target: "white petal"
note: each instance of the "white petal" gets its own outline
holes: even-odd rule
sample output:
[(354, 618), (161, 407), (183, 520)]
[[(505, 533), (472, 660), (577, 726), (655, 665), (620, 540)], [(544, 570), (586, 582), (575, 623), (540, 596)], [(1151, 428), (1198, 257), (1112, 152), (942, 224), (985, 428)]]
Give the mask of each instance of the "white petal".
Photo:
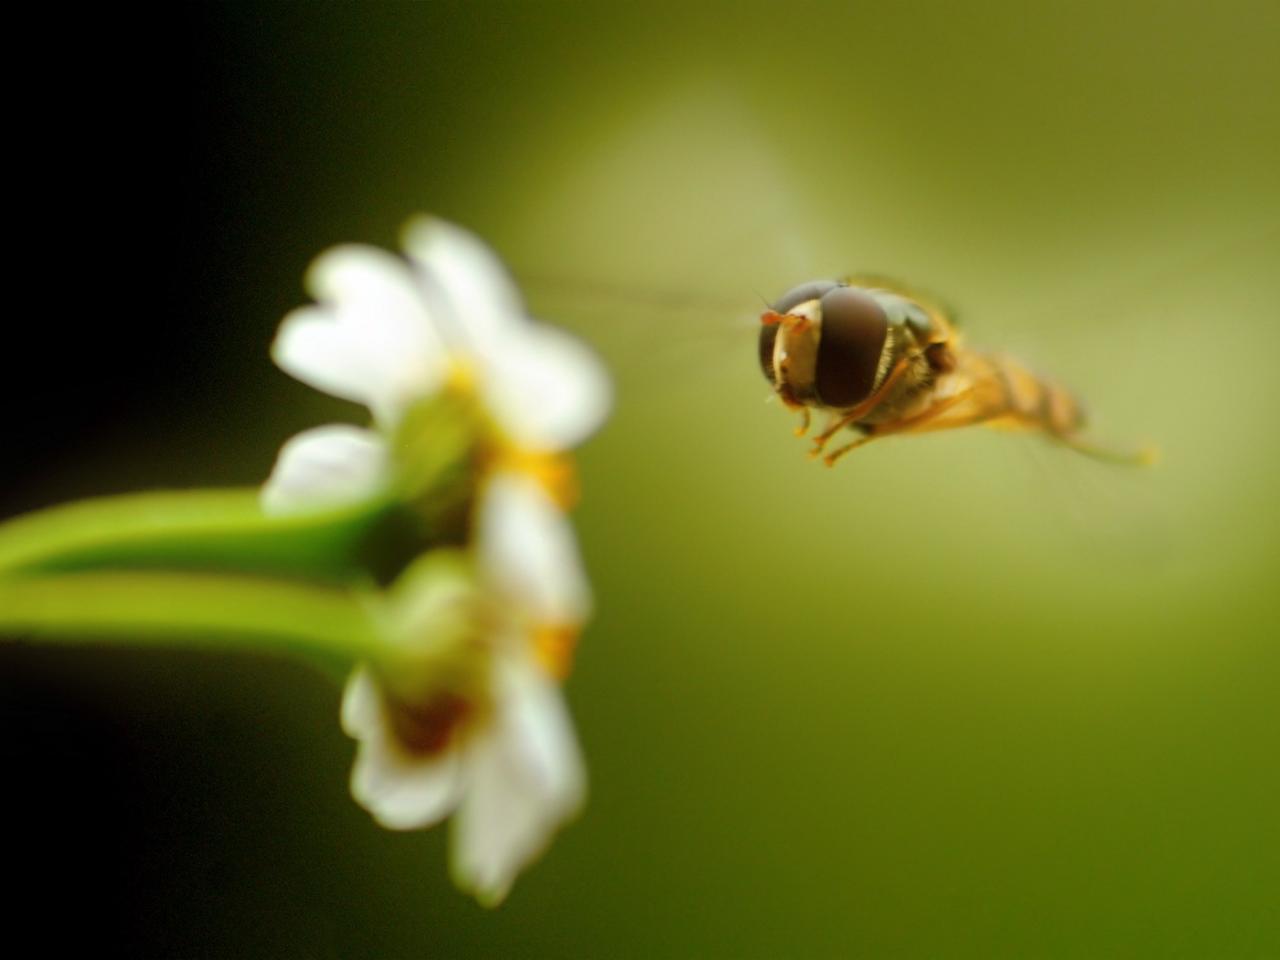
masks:
[(445, 818), (457, 804), (461, 784), (459, 779), (460, 763), (457, 751), (452, 749), (428, 758), (412, 756), (397, 747), (393, 731), (389, 729), (386, 709), (375, 679), (367, 668), (361, 667), (352, 675), (345, 690), (342, 707), (342, 724), (345, 731), (359, 742), (351, 780), (351, 790), (354, 797), (384, 828), (404, 830), (429, 826)]
[(377, 494), (385, 483), (389, 472), (387, 446), (379, 436), (369, 431), (346, 425), (328, 425), (304, 431), (287, 441), (281, 449), (272, 472), (261, 491), (261, 501), (264, 512), (273, 515), (282, 515), (337, 506), (358, 501)]
[(509, 335), (501, 351), (490, 356), (483, 385), (489, 406), (506, 432), (520, 445), (541, 450), (563, 450), (573, 447), (588, 437), (607, 417), (611, 401), (610, 379), (595, 354), (577, 338), (544, 324), (531, 324), (520, 336)]
[(333, 307), (309, 307), (297, 309), (286, 316), (271, 348), (271, 357), (284, 371), (312, 387), (336, 397), (359, 403), (369, 408), (378, 422), (392, 428), (409, 405), (439, 389), (447, 365), (442, 354), (434, 348), (424, 351), (411, 346), (396, 350), (397, 338), (339, 319)]
[(514, 471), (497, 472), (485, 487), (479, 513), (478, 550), (482, 575), (499, 596), (530, 618), (542, 624), (579, 624), (586, 619), (591, 605), (590, 590), (583, 571), (573, 530), (563, 512), (533, 478)]
[(340, 320), (353, 323), (368, 332), (381, 334), (379, 345), (388, 360), (395, 360), (399, 354), (442, 350), (442, 343), (428, 313), (424, 293), (409, 263), (398, 256), (373, 247), (358, 245), (343, 245), (324, 252), (311, 264), (305, 281), (307, 288), (318, 301), (335, 306)]
[(451, 854), (456, 883), (493, 905), (505, 897), (517, 874), (543, 851), (557, 829), (579, 811), (585, 796), (585, 772), (573, 728), (557, 688), (528, 661), (508, 661), (497, 666), (495, 684), (500, 700), (489, 736), (474, 745), (467, 756), (467, 791), (457, 814)]
[(393, 423), (407, 403), (433, 392), (443, 379), (446, 363), (442, 344), (427, 313), (423, 295), (407, 262), (371, 247), (343, 246), (321, 255), (308, 272), (307, 287), (322, 304), (292, 312), (283, 322), (271, 354), (284, 371), (325, 392), (369, 406), (380, 421)]
[(428, 294), (439, 307), (437, 320), (446, 339), (456, 347), (485, 354), (499, 347), (510, 331), (519, 329), (526, 322), (520, 296), (500, 260), (477, 236), (460, 227), (434, 217), (419, 217), (409, 222), (404, 231), (403, 242), (406, 251), (425, 277)]

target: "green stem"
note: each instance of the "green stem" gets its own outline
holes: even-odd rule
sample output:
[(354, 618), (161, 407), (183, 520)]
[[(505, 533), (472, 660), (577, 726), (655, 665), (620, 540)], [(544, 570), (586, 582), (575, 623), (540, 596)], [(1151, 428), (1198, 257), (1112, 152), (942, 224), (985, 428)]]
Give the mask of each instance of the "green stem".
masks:
[(0, 577), (20, 573), (69, 571), (103, 567), (208, 569), (313, 576), (344, 580), (368, 574), (362, 566), (362, 548), (391, 506), (385, 501), (373, 501), (352, 506), (283, 517), (264, 516), (259, 506), (257, 488), (155, 492), (105, 497), (60, 506), (14, 518), (0, 525)]
[(160, 572), (94, 572), (0, 580), (0, 635), (53, 643), (108, 643), (135, 646), (197, 647), (205, 649), (300, 654), (327, 664), (376, 659), (388, 652), (365, 600), (355, 591), (308, 586), (295, 582), (238, 577)]

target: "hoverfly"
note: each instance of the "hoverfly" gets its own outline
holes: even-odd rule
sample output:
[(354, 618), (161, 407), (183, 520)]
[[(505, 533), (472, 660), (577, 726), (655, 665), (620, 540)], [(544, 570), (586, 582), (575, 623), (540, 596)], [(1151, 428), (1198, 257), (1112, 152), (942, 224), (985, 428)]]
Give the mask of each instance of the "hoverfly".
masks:
[[(1149, 449), (1133, 454), (1113, 453), (1083, 439), (1083, 409), (1068, 389), (1036, 375), (1011, 357), (969, 349), (963, 344), (946, 310), (880, 277), (840, 281), (814, 281), (792, 288), (762, 314), (759, 335), (759, 361), (764, 374), (786, 407), (801, 414), (800, 437), (808, 433), (811, 409), (828, 412), (828, 422), (814, 438), (810, 455), (831, 466), (850, 451), (887, 435), (931, 432), (978, 424), (1038, 431), (1071, 448), (1094, 457), (1122, 463), (1150, 463), (1155, 456)], [(846, 427), (859, 436), (829, 451), (829, 442)]]

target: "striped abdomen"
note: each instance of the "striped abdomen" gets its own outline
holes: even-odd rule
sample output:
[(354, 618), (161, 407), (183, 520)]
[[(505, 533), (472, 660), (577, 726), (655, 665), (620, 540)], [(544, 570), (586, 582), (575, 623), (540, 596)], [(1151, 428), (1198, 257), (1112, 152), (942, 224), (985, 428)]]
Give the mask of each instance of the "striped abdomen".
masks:
[(994, 425), (1004, 425), (1043, 430), (1063, 438), (1074, 436), (1084, 426), (1085, 418), (1083, 409), (1072, 393), (1062, 386), (1037, 376), (1013, 358), (1003, 355), (978, 355), (971, 358), (974, 367), (970, 376), (987, 384), (990, 409), (988, 421)]

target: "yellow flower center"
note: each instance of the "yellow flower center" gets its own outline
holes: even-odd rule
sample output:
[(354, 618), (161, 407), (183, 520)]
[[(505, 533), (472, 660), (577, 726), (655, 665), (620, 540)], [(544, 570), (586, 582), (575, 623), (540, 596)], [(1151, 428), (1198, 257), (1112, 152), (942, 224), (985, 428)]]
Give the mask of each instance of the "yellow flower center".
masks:
[(461, 396), (474, 397), (477, 392), (476, 386), (477, 378), (473, 365), (468, 359), (456, 353), (448, 356), (444, 388)]
[[(568, 454), (550, 452), (523, 447), (511, 440), (486, 416), (489, 439), (487, 456), (483, 458), (482, 469), (486, 471), (509, 470), (522, 473), (535, 480), (561, 509), (567, 511), (576, 506), (580, 493), (574, 462)], [(455, 355), (449, 358), (445, 389), (459, 396), (473, 398), (477, 396), (477, 374), (472, 363), (465, 357)]]
[(492, 466), (496, 469), (517, 471), (534, 480), (562, 510), (568, 511), (576, 505), (580, 492), (575, 465), (572, 459), (566, 455), (526, 449), (510, 444), (503, 444), (496, 453)]
[(537, 660), (552, 676), (562, 680), (566, 678), (571, 671), (579, 634), (579, 627), (575, 624), (547, 624), (534, 628), (532, 640), (534, 653)]

